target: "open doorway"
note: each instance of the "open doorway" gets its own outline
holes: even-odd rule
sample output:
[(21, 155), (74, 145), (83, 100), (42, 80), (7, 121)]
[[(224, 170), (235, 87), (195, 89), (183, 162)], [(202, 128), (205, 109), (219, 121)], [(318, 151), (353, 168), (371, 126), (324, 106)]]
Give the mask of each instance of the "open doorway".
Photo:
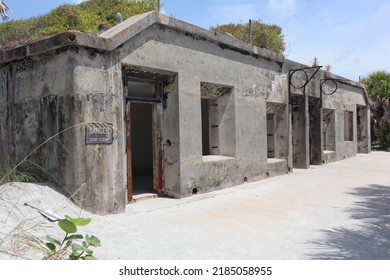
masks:
[(130, 111), (131, 117), (131, 135), (132, 167), (132, 189), (133, 195), (137, 195), (145, 193), (153, 193), (153, 135), (152, 114), (154, 104), (131, 102), (131, 107)]
[(161, 101), (161, 83), (142, 79), (137, 79), (128, 77), (126, 83), (127, 90), (126, 109), (126, 137), (127, 147), (126, 151), (127, 155), (127, 194), (129, 202), (150, 197), (154, 197), (162, 193), (163, 183), (163, 172), (162, 163), (163, 159), (162, 140), (162, 119), (163, 105)]

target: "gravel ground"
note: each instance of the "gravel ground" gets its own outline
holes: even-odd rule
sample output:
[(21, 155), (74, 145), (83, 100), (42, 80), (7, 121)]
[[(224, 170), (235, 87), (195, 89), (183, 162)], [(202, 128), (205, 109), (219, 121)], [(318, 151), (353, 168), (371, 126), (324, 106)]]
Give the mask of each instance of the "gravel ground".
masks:
[(87, 233), (99, 236), (103, 246), (96, 249), (95, 256), (101, 259), (112, 260), (123, 259), (153, 260), (164, 259), (170, 260), (179, 259), (219, 259), (223, 260), (236, 259), (298, 260), (311, 259), (390, 259), (390, 152), (373, 152), (368, 155), (360, 154), (356, 157), (322, 166), (313, 166), (307, 170), (295, 169), (292, 174), (280, 176), (257, 182), (249, 183), (219, 191), (178, 200), (165, 198), (159, 198), (143, 201), (128, 205), (125, 213), (106, 216), (97, 216), (80, 210), (67, 199), (44, 185), (18, 184), (3, 186), (0, 192), (1, 201), (0, 210), (0, 241), (5, 240), (0, 246), (3, 251), (0, 255), (0, 259), (21, 258), (40, 259), (44, 253), (25, 244), (32, 236), (41, 238), (47, 234), (61, 234), (56, 225), (45, 220), (34, 210), (22, 205), (26, 202), (44, 209), (49, 209), (63, 215), (91, 217), (93, 222), (85, 228)]

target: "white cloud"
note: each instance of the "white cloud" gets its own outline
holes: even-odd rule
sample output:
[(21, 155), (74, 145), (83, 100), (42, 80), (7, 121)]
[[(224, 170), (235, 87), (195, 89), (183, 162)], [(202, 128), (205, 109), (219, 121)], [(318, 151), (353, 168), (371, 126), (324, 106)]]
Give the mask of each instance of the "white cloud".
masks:
[(296, 0), (269, 0), (270, 7), (272, 12), (277, 14), (281, 16), (285, 16), (293, 14), (295, 10), (296, 4)]

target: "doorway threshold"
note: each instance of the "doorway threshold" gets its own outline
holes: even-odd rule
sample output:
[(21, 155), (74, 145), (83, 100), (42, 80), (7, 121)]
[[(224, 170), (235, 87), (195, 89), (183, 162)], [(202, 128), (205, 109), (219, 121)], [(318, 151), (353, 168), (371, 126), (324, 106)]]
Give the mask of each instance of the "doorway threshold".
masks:
[(146, 200), (153, 199), (158, 197), (158, 195), (154, 193), (144, 193), (140, 194), (134, 195), (133, 196), (131, 203), (134, 203)]

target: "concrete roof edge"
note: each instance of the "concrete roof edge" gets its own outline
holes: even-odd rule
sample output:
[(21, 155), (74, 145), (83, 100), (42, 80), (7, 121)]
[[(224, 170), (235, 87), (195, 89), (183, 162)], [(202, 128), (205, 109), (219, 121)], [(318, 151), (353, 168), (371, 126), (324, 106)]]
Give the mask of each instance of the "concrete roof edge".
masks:
[(12, 61), (25, 58), (26, 57), (65, 47), (70, 46), (82, 46), (105, 50), (112, 48), (111, 41), (97, 36), (92, 34), (84, 33), (77, 31), (68, 31), (62, 33), (33, 42), (29, 44), (23, 45), (0, 53), (0, 64), (6, 63)]
[(343, 83), (351, 86), (364, 89), (363, 84), (359, 82), (354, 81), (343, 77), (332, 73), (328, 71), (324, 71), (324, 77), (326, 78), (338, 80)]
[(276, 54), (262, 48), (241, 42), (236, 39), (224, 34), (211, 31), (171, 17), (165, 15), (154, 11), (132, 17), (124, 21), (120, 24), (101, 34), (100, 37), (110, 39), (113, 44), (113, 48), (116, 48), (142, 31), (155, 24), (159, 24), (182, 32), (192, 34), (195, 38), (197, 37), (205, 39), (236, 50), (240, 50), (254, 54), (272, 61), (283, 62), (285, 57), (281, 54)]

